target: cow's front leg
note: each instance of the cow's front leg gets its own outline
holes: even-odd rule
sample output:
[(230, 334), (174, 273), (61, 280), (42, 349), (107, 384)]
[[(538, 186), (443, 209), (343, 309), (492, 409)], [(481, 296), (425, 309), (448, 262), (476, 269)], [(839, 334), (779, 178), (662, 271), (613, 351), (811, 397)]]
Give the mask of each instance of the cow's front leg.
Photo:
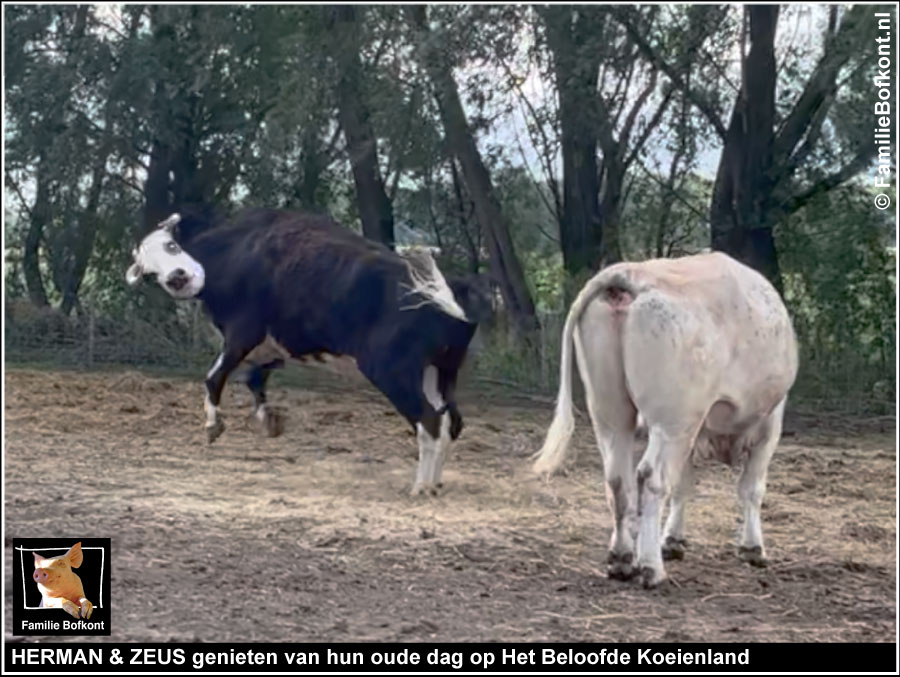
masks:
[(419, 448), (419, 462), (414, 483), (411, 492), (411, 496), (430, 495), (437, 495), (437, 488), (433, 481), (437, 458), (440, 433), (438, 429), (439, 423), (436, 418), (433, 426), (431, 421), (417, 423), (417, 440)]
[(412, 494), (430, 493), (435, 496), (442, 485), (442, 472), (451, 441), (451, 416), (440, 387), (440, 377), (438, 369), (432, 365), (428, 365), (423, 372), (422, 390), (428, 405), (419, 426), (421, 431), (419, 435), (420, 462)]
[(218, 409), (223, 389), (229, 375), (241, 362), (250, 351), (254, 347), (262, 340), (263, 333), (259, 331), (251, 333), (246, 331), (240, 332), (241, 328), (239, 324), (236, 331), (225, 332), (225, 348), (219, 356), (208, 373), (205, 382), (206, 392), (204, 402), (204, 407), (206, 414), (206, 427), (208, 443), (213, 443), (224, 430), (224, 425), (219, 416)]
[(219, 381), (219, 377), (225, 354), (221, 353), (217, 358), (207, 375), (205, 382), (204, 410), (206, 415), (206, 421), (205, 426), (208, 443), (214, 442), (224, 431), (224, 426), (218, 414), (218, 406), (224, 381), (227, 375)]

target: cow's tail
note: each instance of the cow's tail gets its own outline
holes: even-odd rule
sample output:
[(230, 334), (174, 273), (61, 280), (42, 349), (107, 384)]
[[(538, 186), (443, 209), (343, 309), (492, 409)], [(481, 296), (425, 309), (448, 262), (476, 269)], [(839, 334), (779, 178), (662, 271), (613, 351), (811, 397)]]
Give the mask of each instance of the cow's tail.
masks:
[(638, 291), (633, 282), (624, 271), (615, 271), (610, 273), (602, 272), (587, 282), (572, 304), (564, 325), (561, 341), (560, 382), (554, 417), (548, 430), (543, 447), (534, 455), (533, 471), (540, 474), (551, 474), (560, 466), (565, 459), (575, 424), (573, 412), (572, 387), (573, 356), (576, 325), (585, 309), (598, 293), (608, 289), (617, 288), (625, 291), (633, 297)]
[[(397, 251), (403, 257), (407, 267), (412, 285), (405, 295), (417, 294), (427, 299), (424, 303), (434, 305), (449, 315), (465, 322), (469, 321), (433, 258), (430, 249), (425, 247), (398, 247)], [(402, 306), (402, 309), (414, 309), (423, 304)]]

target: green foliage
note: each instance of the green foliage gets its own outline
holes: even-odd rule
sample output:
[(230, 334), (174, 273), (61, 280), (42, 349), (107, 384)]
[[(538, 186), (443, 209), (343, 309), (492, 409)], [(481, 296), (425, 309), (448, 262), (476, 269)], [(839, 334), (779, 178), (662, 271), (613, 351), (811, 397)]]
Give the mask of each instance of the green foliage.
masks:
[(896, 256), (889, 219), (872, 207), (872, 193), (855, 186), (848, 186), (811, 201), (803, 211), (785, 223), (777, 234), (784, 268), (785, 297), (793, 316), (801, 348), (801, 364), (797, 390), (799, 395), (828, 401), (851, 410), (876, 409), (893, 410), (895, 392), (896, 306)]

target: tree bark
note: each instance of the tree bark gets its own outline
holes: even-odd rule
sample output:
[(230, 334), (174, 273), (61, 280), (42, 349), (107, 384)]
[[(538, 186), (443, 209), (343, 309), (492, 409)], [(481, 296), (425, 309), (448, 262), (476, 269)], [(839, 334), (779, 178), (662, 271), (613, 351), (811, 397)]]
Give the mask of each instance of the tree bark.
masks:
[(427, 28), (425, 5), (408, 8), (419, 35), (420, 57), (434, 88), (440, 114), (450, 149), (459, 162), (463, 181), (475, 207), (475, 215), (485, 235), (490, 256), (491, 271), (500, 288), (509, 313), (520, 332), (525, 335), (537, 328), (535, 309), (522, 268), (514, 248), (508, 224), (493, 187), (490, 175), (480, 155), (473, 135), (469, 127), (447, 56), (440, 50), (438, 37)]
[(300, 162), (302, 169), (302, 174), (294, 192), (301, 208), (310, 211), (318, 211), (324, 206), (320, 204), (319, 193), (322, 173), (326, 166), (326, 162), (321, 153), (318, 135), (318, 130), (315, 125), (311, 125), (303, 131), (301, 142), (301, 157)]
[(23, 271), (28, 295), (30, 300), (35, 306), (46, 307), (49, 303), (40, 267), (40, 246), (43, 236), (45, 223), (49, 216), (49, 180), (46, 175), (44, 159), (42, 155), (38, 160), (36, 200), (30, 214), (29, 226), (26, 235), (23, 254)]
[(600, 254), (600, 259), (603, 265), (608, 265), (622, 260), (621, 247), (619, 237), (619, 229), (623, 198), (623, 191), (626, 169), (621, 163), (607, 155), (604, 159), (603, 185), (599, 208), (600, 222), (602, 230)]
[(774, 142), (776, 69), (774, 47), (779, 9), (778, 5), (746, 6), (749, 23), (750, 48), (742, 65), (742, 82), (727, 129), (713, 192), (710, 213), (712, 248), (725, 252), (757, 269), (780, 288), (780, 274), (772, 229), (772, 177)]
[(360, 28), (355, 6), (336, 6), (323, 11), (330, 12), (329, 22), (334, 36), (333, 44), (335, 60), (339, 70), (337, 86), (339, 123), (344, 132), (357, 195), (358, 206), (365, 236), (393, 247), (394, 241), (394, 221), (392, 205), (386, 193), (378, 164), (377, 141), (371, 124), (369, 112), (362, 93)]

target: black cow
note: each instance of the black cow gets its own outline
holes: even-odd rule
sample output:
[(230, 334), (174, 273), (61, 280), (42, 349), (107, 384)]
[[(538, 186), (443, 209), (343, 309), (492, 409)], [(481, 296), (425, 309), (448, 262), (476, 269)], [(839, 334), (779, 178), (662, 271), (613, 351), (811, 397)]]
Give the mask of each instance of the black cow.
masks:
[(441, 483), (441, 471), (450, 441), (457, 438), (464, 426), (454, 398), (457, 375), (477, 325), (467, 318), (427, 250), (414, 249), (402, 256), (339, 225), (326, 216), (255, 208), (242, 211), (230, 219), (218, 219), (208, 210), (189, 210), (170, 216), (133, 251), (134, 262), (125, 276), (131, 285), (150, 274), (174, 298), (199, 298), (224, 338), (224, 347), (207, 376), (205, 405), (209, 440), (217, 439), (224, 427), (216, 412), (227, 376), (252, 353), (275, 349), (274, 357), (253, 360), (248, 383), (256, 399), (258, 417), (274, 435), (279, 430), (265, 404), (265, 377), (284, 355), (299, 359), (326, 354), (352, 356), (361, 372), (386, 396), (418, 433), (419, 465), (412, 493), (435, 492)]

